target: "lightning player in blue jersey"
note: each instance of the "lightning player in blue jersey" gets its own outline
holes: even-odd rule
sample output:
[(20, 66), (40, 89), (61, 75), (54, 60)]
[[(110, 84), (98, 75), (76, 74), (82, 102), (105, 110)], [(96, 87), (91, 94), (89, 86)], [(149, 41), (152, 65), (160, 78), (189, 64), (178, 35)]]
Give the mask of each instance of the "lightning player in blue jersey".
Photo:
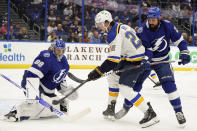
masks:
[[(146, 64), (148, 69), (150, 66), (149, 62), (165, 61), (169, 60), (170, 44), (170, 40), (179, 48), (180, 52), (179, 58), (180, 60), (179, 64), (183, 64), (184, 65), (190, 62), (190, 54), (187, 48), (186, 42), (176, 28), (171, 22), (165, 20), (161, 20), (160, 17), (160, 9), (156, 7), (152, 7), (147, 11), (148, 20), (138, 29), (137, 34), (140, 39), (141, 39), (143, 44), (145, 48), (145, 57), (142, 61)], [(182, 126), (184, 126), (186, 122), (182, 109), (181, 101), (177, 89), (172, 68), (170, 64), (158, 64), (150, 67), (155, 71), (158, 76), (161, 83), (163, 89), (167, 95), (170, 103), (172, 106), (175, 112), (178, 123)], [(126, 105), (130, 105), (130, 103), (125, 103)], [(143, 86), (138, 86), (141, 87)]]
[[(35, 88), (33, 89), (37, 91), (35, 92), (29, 92), (27, 95), (28, 99), (33, 99), (37, 96), (36, 95), (41, 97), (42, 98), (46, 101), (50, 103), (55, 99), (59, 99), (57, 95), (55, 93), (55, 88), (60, 94), (65, 95), (75, 88), (66, 84), (65, 78), (69, 70), (69, 65), (66, 58), (64, 54), (66, 47), (65, 49), (65, 44), (62, 40), (58, 39), (53, 43), (52, 43), (49, 49), (50, 50), (45, 50), (40, 52), (40, 53), (35, 59), (32, 65), (29, 69), (24, 72), (22, 83), (21, 81), (21, 86), (27, 90), (28, 89)], [(13, 110), (4, 117), (9, 121), (20, 121), (26, 119), (37, 119), (43, 117), (47, 117), (55, 115), (49, 110), (42, 106), (43, 105), (38, 104), (38, 101), (33, 101), (25, 100), (27, 101), (21, 103), (18, 105), (14, 106)], [(54, 106), (55, 108), (59, 109), (64, 112), (67, 112), (68, 104), (68, 100), (66, 100), (62, 102), (61, 101), (60, 105)], [(74, 93), (67, 99), (74, 100), (78, 97), (77, 93)], [(33, 86), (34, 87), (29, 87), (29, 86)]]

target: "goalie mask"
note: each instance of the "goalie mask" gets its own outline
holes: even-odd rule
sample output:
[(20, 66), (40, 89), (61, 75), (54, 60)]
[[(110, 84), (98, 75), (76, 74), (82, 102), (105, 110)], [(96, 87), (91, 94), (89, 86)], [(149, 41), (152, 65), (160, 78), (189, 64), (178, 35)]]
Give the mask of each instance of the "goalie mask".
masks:
[[(97, 14), (95, 18), (95, 22), (96, 28), (102, 29), (100, 28), (104, 27), (106, 32), (108, 32), (108, 29), (107, 28), (113, 20), (112, 17), (111, 13), (105, 10), (101, 11)], [(105, 23), (107, 20), (109, 23), (106, 27)]]
[(51, 49), (57, 58), (59, 62), (60, 61), (61, 61), (62, 58), (65, 52), (65, 48), (66, 50), (65, 46), (65, 42), (59, 39), (56, 39), (51, 45)]

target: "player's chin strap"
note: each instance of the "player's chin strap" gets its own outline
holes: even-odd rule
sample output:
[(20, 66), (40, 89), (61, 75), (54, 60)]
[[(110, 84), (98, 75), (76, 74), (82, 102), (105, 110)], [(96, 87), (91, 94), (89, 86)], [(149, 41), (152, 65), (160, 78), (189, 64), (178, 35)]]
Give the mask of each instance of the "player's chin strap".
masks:
[(53, 52), (57, 58), (58, 61), (60, 62), (62, 58), (64, 53), (62, 55), (58, 55), (54, 53), (56, 52)]
[(106, 31), (106, 33), (110, 32), (108, 30), (108, 28), (110, 24), (109, 22), (108, 26), (105, 26), (104, 21), (102, 24)]

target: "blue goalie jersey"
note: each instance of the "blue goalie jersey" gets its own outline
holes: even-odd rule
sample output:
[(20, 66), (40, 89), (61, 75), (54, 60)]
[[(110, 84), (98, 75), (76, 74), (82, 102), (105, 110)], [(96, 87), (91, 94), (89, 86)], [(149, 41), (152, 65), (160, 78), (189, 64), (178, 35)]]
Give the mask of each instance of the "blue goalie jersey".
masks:
[(45, 50), (44, 50), (36, 57), (32, 65), (28, 70), (26, 76), (27, 77), (38, 77), (40, 80), (40, 86), (43, 92), (47, 94), (52, 94), (55, 92), (55, 88), (59, 89), (60, 84), (66, 76), (69, 70), (69, 65), (65, 56), (60, 60), (62, 61), (58, 61), (56, 57), (51, 51)]
[(162, 61), (169, 60), (170, 42), (172, 42), (178, 47), (180, 51), (185, 50), (187, 50), (186, 42), (176, 28), (172, 23), (166, 20), (160, 20), (160, 24), (157, 30), (155, 31), (151, 31), (149, 28), (148, 21), (147, 21), (139, 28), (137, 32), (137, 36), (141, 39), (142, 43), (145, 47), (146, 48), (145, 55), (148, 56), (149, 60), (152, 61)]

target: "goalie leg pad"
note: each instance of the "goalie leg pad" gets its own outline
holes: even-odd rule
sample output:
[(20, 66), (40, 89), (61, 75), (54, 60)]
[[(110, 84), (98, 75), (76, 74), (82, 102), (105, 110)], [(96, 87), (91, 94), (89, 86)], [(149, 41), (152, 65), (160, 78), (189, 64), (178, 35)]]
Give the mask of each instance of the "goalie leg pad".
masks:
[[(27, 119), (39, 119), (39, 118), (55, 116), (56, 115), (45, 107), (40, 104), (38, 100), (27, 100), (25, 101), (20, 103), (14, 106), (12, 111), (10, 111), (11, 114), (8, 113), (9, 118), (14, 118), (15, 116), (16, 120), (12, 119), (14, 120), (10, 119), (10, 120), (15, 121), (19, 121)], [(42, 94), (42, 98), (44, 98), (46, 100), (50, 103), (51, 99), (52, 98), (48, 98), (47, 100), (47, 96), (43, 95)], [(60, 109), (59, 105), (57, 105), (55, 106), (54, 107), (59, 110)], [(13, 113), (14, 111), (14, 115)], [(44, 96), (46, 97), (43, 97)]]

